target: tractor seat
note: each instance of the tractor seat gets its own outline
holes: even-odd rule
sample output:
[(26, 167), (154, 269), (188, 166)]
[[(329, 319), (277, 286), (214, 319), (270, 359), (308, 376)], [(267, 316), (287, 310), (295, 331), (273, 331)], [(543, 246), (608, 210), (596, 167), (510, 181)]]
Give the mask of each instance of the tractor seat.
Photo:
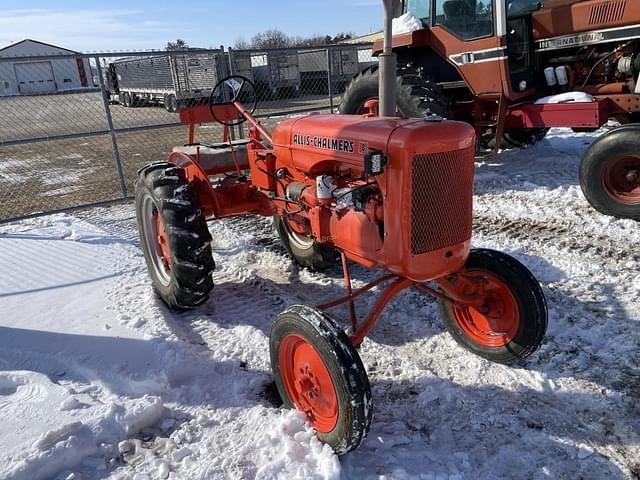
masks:
[[(234, 171), (236, 167), (232, 153), (232, 149), (230, 143), (221, 143), (223, 144), (203, 145), (198, 144), (174, 147), (172, 152), (178, 152), (186, 154), (195, 159), (199, 158), (201, 167), (208, 173), (220, 173)], [(249, 164), (246, 145), (250, 142), (249, 141), (238, 141), (232, 142), (233, 148), (238, 165), (242, 169), (249, 169)]]

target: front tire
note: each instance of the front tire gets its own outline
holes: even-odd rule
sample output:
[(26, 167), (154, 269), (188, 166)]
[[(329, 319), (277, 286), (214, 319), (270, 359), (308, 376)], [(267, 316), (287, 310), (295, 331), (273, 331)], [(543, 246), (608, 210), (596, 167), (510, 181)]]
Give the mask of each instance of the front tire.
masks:
[[(397, 86), (397, 109), (403, 116), (411, 118), (423, 118), (428, 115), (437, 115), (444, 118), (451, 118), (451, 108), (450, 101), (436, 84), (422, 74), (420, 70), (410, 66), (406, 66), (398, 69)], [(356, 76), (345, 90), (339, 110), (340, 114), (364, 114), (364, 104), (369, 100), (378, 98), (379, 73), (377, 69), (369, 69)]]
[(279, 393), (286, 407), (295, 408), (303, 412), (316, 431), (319, 440), (327, 444), (338, 454), (344, 454), (356, 448), (363, 442), (370, 428), (372, 417), (372, 400), (370, 386), (367, 375), (358, 353), (345, 333), (336, 323), (320, 311), (301, 305), (294, 305), (279, 315), (271, 330), (270, 341), (271, 366)]
[(640, 124), (630, 124), (616, 128), (605, 134), (593, 143), (587, 151), (581, 162), (579, 177), (581, 189), (587, 200), (595, 209), (604, 214), (619, 218), (624, 218), (640, 220)]
[(203, 211), (199, 206), (192, 186), (186, 179), (184, 169), (162, 162), (148, 165), (139, 172), (135, 190), (135, 200), (137, 223), (144, 257), (151, 277), (153, 288), (164, 302), (172, 309), (188, 309), (196, 307), (204, 303), (213, 287), (212, 274), (215, 266), (210, 245), (211, 237), (206, 224)]
[(485, 282), (485, 303), (481, 308), (456, 306), (444, 300), (439, 300), (441, 312), (446, 328), (455, 341), (464, 348), (488, 360), (499, 363), (510, 364), (527, 357), (539, 348), (547, 329), (547, 309), (545, 297), (538, 282), (528, 269), (514, 258), (501, 252), (485, 249), (473, 249), (461, 273), (471, 276), (481, 276)]
[(296, 232), (285, 217), (277, 215), (273, 216), (274, 227), (280, 238), (282, 244), (286, 249), (292, 258), (300, 265), (315, 271), (320, 271), (330, 267), (336, 264), (339, 256), (338, 252), (333, 248), (327, 245), (322, 244), (310, 237), (301, 233)]

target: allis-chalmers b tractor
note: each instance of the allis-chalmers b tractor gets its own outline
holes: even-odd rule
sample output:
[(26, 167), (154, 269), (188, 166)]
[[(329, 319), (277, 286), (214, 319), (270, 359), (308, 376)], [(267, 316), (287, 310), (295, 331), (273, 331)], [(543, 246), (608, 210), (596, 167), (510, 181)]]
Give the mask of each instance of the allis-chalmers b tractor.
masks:
[[(503, 147), (524, 146), (542, 139), (550, 127), (570, 127), (581, 131), (595, 130), (614, 117), (621, 123), (640, 122), (640, 1), (630, 0), (403, 0), (403, 9), (421, 20), (423, 29), (393, 36), (393, 48), (398, 56), (398, 110), (408, 117), (423, 117), (428, 112), (474, 125), (481, 151), (491, 152)], [(588, 152), (581, 163), (579, 178), (585, 196), (594, 207), (603, 213), (619, 217), (640, 219), (640, 127), (624, 128), (609, 135)], [(375, 67), (355, 78), (345, 93), (340, 109), (341, 113), (356, 114), (375, 109), (372, 99), (377, 98), (378, 74)], [(535, 103), (543, 97), (566, 92), (583, 92), (592, 96), (595, 102)], [(379, 40), (374, 46), (374, 54), (381, 51)]]
[[(381, 116), (317, 114), (281, 121), (270, 134), (254, 117), (255, 92), (249, 79), (235, 76), (222, 80), (212, 91), (209, 104), (187, 108), (180, 113), (182, 122), (189, 125), (189, 143), (175, 148), (166, 161), (141, 168), (136, 187), (136, 211), (143, 250), (154, 288), (168, 306), (180, 310), (204, 304), (212, 289), (213, 260), (207, 221), (246, 214), (272, 216), (283, 244), (299, 265), (318, 270), (342, 260), (346, 296), (317, 306), (292, 305), (277, 317), (270, 334), (271, 366), (284, 405), (302, 410), (320, 438), (340, 454), (358, 447), (369, 429), (373, 411), (369, 380), (357, 350), (387, 304), (399, 294), (412, 287), (438, 299), (445, 325), (455, 340), (468, 350), (495, 362), (510, 363), (528, 356), (539, 347), (547, 327), (547, 311), (544, 295), (536, 279), (520, 262), (501, 252), (483, 249), (471, 250), (473, 169), (476, 146), (474, 128), (462, 122), (396, 117), (394, 88), (395, 70), (389, 36), (383, 64), (387, 80), (382, 83)], [(214, 146), (194, 143), (196, 123), (217, 122), (223, 125), (224, 141)], [(377, 280), (352, 291), (348, 261), (384, 271)], [(362, 322), (357, 319), (355, 299), (377, 288), (380, 295)], [(347, 305), (351, 322), (349, 333), (326, 312), (337, 305)], [(249, 123), (248, 141), (229, 141), (229, 127), (243, 120)]]

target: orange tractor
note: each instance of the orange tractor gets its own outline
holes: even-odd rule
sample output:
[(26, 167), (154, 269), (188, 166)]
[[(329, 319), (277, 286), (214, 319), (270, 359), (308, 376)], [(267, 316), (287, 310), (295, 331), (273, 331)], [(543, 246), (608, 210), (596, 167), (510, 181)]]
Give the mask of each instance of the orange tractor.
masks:
[[(613, 117), (621, 123), (640, 122), (640, 2), (632, 0), (405, 0), (395, 14), (410, 13), (422, 22), (422, 28), (393, 36), (392, 47), (398, 58), (398, 110), (407, 117), (422, 117), (429, 113), (468, 122), (475, 128), (481, 153), (493, 153), (501, 147), (518, 147), (535, 143), (543, 138), (550, 127), (570, 127), (580, 131), (596, 130)], [(640, 140), (632, 129), (623, 129), (584, 157), (580, 170), (580, 184), (587, 199), (599, 211), (616, 217), (640, 219)], [(340, 109), (341, 113), (354, 114), (374, 110), (378, 87), (378, 71), (375, 67), (357, 76), (346, 90)], [(601, 148), (611, 143), (611, 138), (616, 138), (617, 149)], [(382, 42), (374, 43), (374, 55), (382, 51)]]
[[(222, 80), (212, 91), (209, 103), (180, 111), (181, 121), (189, 126), (189, 144), (175, 148), (166, 162), (150, 164), (140, 170), (135, 193), (138, 226), (144, 254), (155, 290), (169, 307), (182, 310), (204, 304), (212, 289), (213, 262), (207, 221), (244, 214), (272, 216), (283, 244), (299, 265), (318, 270), (342, 260), (346, 296), (315, 306), (292, 305), (277, 317), (270, 334), (271, 364), (277, 387), (285, 405), (302, 410), (320, 438), (341, 455), (357, 447), (367, 435), (373, 412), (370, 383), (357, 350), (389, 302), (406, 289), (415, 288), (438, 299), (446, 328), (461, 346), (493, 362), (510, 363), (528, 356), (540, 346), (547, 326), (547, 309), (543, 292), (533, 275), (518, 260), (497, 251), (471, 248), (475, 134), (472, 127), (462, 122), (395, 117), (395, 68), (393, 55), (388, 48), (382, 64), (388, 81), (383, 81), (381, 116), (317, 114), (281, 121), (270, 134), (252, 114), (256, 106), (255, 91), (249, 79), (236, 76)], [(204, 145), (195, 142), (196, 123), (217, 122), (225, 126), (222, 144)], [(384, 271), (378, 279), (355, 290), (351, 286), (349, 261)], [(380, 293), (371, 310), (359, 321), (354, 300), (376, 288)], [(351, 325), (348, 332), (326, 312), (340, 304), (349, 307)], [(248, 140), (229, 141), (230, 126), (247, 121)]]

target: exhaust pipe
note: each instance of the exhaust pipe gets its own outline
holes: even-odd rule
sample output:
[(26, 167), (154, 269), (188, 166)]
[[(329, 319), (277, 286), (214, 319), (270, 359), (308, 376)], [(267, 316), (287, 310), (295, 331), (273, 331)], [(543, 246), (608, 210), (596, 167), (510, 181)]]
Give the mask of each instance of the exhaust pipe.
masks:
[(380, 116), (387, 117), (396, 117), (396, 79), (397, 59), (396, 55), (392, 50), (392, 21), (394, 12), (399, 4), (399, 0), (383, 0), (384, 8), (384, 32), (383, 51), (379, 56), (379, 65), (380, 69), (379, 80), (379, 108)]

